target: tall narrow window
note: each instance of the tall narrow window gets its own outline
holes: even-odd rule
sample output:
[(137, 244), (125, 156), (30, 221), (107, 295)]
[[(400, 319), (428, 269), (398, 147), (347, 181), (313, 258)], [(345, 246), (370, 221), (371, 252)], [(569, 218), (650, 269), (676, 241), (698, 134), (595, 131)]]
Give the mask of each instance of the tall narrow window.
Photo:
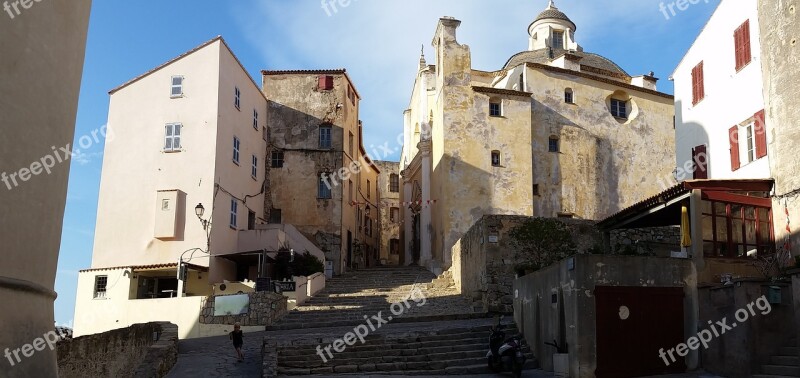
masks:
[(352, 205), (353, 203), (354, 198), (353, 195), (353, 184), (352, 180), (348, 180), (348, 200)]
[(491, 152), (491, 164), (492, 166), (497, 167), (501, 166), (501, 152), (496, 150)]
[(181, 147), (181, 133), (182, 125), (178, 123), (174, 124), (167, 124), (165, 127), (165, 137), (164, 152), (171, 152), (180, 151)]
[(565, 103), (572, 104), (574, 104), (574, 93), (572, 89), (570, 88), (566, 88), (565, 91)]
[(273, 151), (271, 154), (271, 168), (282, 168), (284, 164), (284, 152), (282, 151)]
[(234, 228), (234, 230), (237, 226), (238, 210), (238, 203), (236, 199), (231, 199), (230, 216), (230, 224), (229, 222), (230, 227)]
[(705, 94), (704, 91), (704, 66), (702, 60), (699, 64), (692, 69), (692, 73), (693, 105), (695, 105), (704, 99)]
[(253, 114), (253, 126), (255, 130), (259, 130), (259, 115), (257, 111), (257, 110), (254, 109)]
[(371, 184), (370, 180), (367, 180), (366, 183), (367, 199), (371, 198)]
[(183, 82), (184, 78), (181, 76), (173, 76), (171, 79), (171, 97), (173, 98), (182, 97), (183, 93)]
[(106, 276), (96, 276), (95, 278), (94, 293), (93, 297), (96, 299), (102, 299), (106, 298), (107, 287), (108, 277)]
[(354, 136), (352, 132), (349, 132), (348, 144), (348, 148), (350, 157), (354, 157)]
[(735, 57), (736, 71), (739, 71), (751, 62), (752, 56), (750, 37), (749, 19), (740, 26), (734, 31), (735, 53)]
[(234, 106), (235, 104), (236, 109), (240, 109), (240, 101), (241, 95), (240, 91), (238, 87), (235, 87), (235, 101)]
[(248, 230), (255, 230), (256, 220), (256, 216), (255, 212), (251, 211), (248, 210)]
[(400, 209), (397, 207), (394, 207), (390, 208), (390, 221), (393, 222), (399, 222), (400, 213)]
[(251, 172), (251, 176), (253, 179), (257, 179), (258, 175), (258, 159), (254, 154), (252, 157)]
[(393, 193), (398, 193), (399, 191), (399, 175), (392, 173), (390, 176), (389, 191)]
[(526, 90), (524, 80), (524, 73), (520, 73), (519, 77), (518, 90), (520, 91), (524, 91)]
[(323, 173), (319, 175), (318, 190), (318, 199), (332, 199), (332, 194), (331, 185), (327, 179), (327, 174)]
[(551, 152), (560, 152), (560, 142), (558, 137), (552, 136), (549, 138), (548, 151)]
[(693, 176), (694, 179), (708, 179), (708, 159), (707, 150), (705, 145), (700, 145), (692, 149), (692, 156), (694, 169)]
[(564, 47), (564, 32), (562, 31), (553, 31), (553, 38), (552, 47), (555, 49), (563, 49)]
[(272, 208), (270, 212), (270, 218), (269, 223), (272, 224), (281, 224), (282, 222), (282, 213), (280, 209), (276, 209)]
[(391, 239), (390, 242), (390, 254), (395, 255), (399, 255), (400, 249), (400, 240), (398, 239)]
[(750, 124), (745, 127), (746, 137), (746, 152), (747, 150), (746, 159), (746, 163), (749, 163), (755, 160), (755, 146), (754, 141), (753, 124)]
[(321, 126), (319, 129), (319, 147), (324, 149), (328, 149), (332, 147), (332, 130), (331, 126)]
[(238, 137), (234, 136), (233, 139), (233, 152), (232, 159), (234, 163), (238, 165), (239, 164), (240, 148), (240, 141)]
[(620, 118), (627, 118), (627, 102), (622, 100), (616, 99), (611, 99), (611, 113), (613, 117)]

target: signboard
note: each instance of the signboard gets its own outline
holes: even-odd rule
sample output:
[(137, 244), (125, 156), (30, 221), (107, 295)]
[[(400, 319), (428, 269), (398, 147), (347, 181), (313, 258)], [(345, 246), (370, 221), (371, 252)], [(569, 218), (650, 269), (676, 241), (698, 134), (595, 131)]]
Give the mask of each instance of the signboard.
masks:
[(217, 296), (216, 295), (214, 305), (214, 316), (237, 315), (247, 314), (249, 307), (249, 294), (241, 294), (239, 295)]
[(270, 278), (266, 277), (261, 277), (256, 279), (256, 285), (255, 290), (258, 292), (268, 291), (270, 290), (271, 282)]
[(296, 282), (292, 281), (276, 281), (274, 282), (276, 289), (277, 289), (281, 292), (292, 292), (296, 291)]

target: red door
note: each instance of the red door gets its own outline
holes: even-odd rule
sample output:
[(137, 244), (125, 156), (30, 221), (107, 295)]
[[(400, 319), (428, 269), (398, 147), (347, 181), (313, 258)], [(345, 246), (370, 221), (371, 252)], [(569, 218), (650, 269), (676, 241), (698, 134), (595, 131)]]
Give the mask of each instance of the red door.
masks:
[(596, 313), (596, 348), (597, 367), (595, 373), (597, 378), (614, 377), (633, 377), (686, 372), (684, 360), (676, 355), (677, 361), (667, 366), (659, 354), (660, 349), (668, 350), (684, 342), (684, 323), (683, 288), (621, 287), (595, 287)]

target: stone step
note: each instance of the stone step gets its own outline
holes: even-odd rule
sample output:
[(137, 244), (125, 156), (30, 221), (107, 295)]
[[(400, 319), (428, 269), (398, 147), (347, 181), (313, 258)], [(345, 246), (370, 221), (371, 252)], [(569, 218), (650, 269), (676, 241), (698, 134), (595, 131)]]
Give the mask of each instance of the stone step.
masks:
[[(485, 368), (485, 357), (479, 357), (477, 358), (469, 358), (449, 360), (432, 361), (423, 363), (385, 362), (376, 363), (374, 362), (367, 362), (361, 365), (346, 365), (326, 366), (322, 368), (326, 370), (330, 368), (335, 373), (369, 373), (384, 372), (381, 374), (388, 374), (391, 372), (400, 372), (400, 375), (407, 374), (406, 371), (417, 371), (431, 373), (431, 371), (441, 371), (445, 370), (449, 367), (476, 365), (483, 363)], [(312, 374), (311, 368), (286, 368), (279, 365), (277, 370), (279, 374), (290, 375), (303, 375)], [(322, 371), (317, 370), (319, 374)], [(423, 375), (421, 373), (414, 375)]]
[(795, 377), (800, 377), (800, 367), (791, 366), (769, 365), (762, 365), (762, 373), (769, 375), (779, 375)]
[(438, 361), (445, 361), (469, 359), (485, 358), (486, 350), (483, 349), (477, 350), (439, 352), (423, 354), (407, 355), (394, 355), (382, 353), (380, 351), (364, 352), (357, 356), (341, 356), (338, 354), (334, 354), (333, 359), (324, 362), (319, 355), (315, 355), (313, 359), (301, 360), (293, 360), (287, 361), (279, 358), (279, 367), (296, 368), (301, 368), (305, 367), (309, 368), (329, 366), (356, 365), (358, 366), (370, 364), (387, 363), (400, 363), (405, 364), (404, 369), (429, 369), (431, 364)]
[(777, 375), (757, 374), (755, 375), (753, 375), (752, 378), (794, 378), (796, 377), (789, 376)]
[(779, 355), (784, 356), (800, 356), (800, 348), (796, 347), (782, 347), (781, 349), (780, 347)]
[[(363, 352), (369, 352), (376, 351), (384, 353), (390, 353), (406, 355), (413, 355), (422, 349), (449, 347), (456, 345), (478, 345), (479, 349), (484, 348), (488, 338), (486, 337), (474, 336), (467, 338), (456, 338), (445, 340), (440, 340), (409, 343), (384, 343), (383, 341), (370, 343), (368, 340), (364, 345), (358, 343), (355, 345), (347, 347), (346, 351), (338, 354), (343, 355), (350, 353), (355, 354)], [(279, 352), (279, 356), (288, 360), (301, 360), (307, 357), (312, 357), (317, 356), (317, 352), (315, 348), (299, 348), (295, 349), (287, 348), (282, 348)], [(463, 350), (470, 350), (468, 348)]]
[(790, 366), (800, 366), (800, 357), (786, 356), (774, 356), (770, 358), (771, 365)]
[[(331, 322), (321, 321), (315, 321), (303, 322), (287, 320), (283, 319), (275, 325), (265, 327), (266, 331), (318, 328), (326, 328), (346, 326), (356, 326), (363, 323), (363, 317), (351, 320), (344, 320)], [(482, 312), (470, 312), (472, 313), (449, 314), (445, 314), (418, 316), (405, 316), (397, 318), (393, 318), (392, 323), (430, 322), (434, 321), (457, 320), (463, 320), (484, 318), (490, 315)]]

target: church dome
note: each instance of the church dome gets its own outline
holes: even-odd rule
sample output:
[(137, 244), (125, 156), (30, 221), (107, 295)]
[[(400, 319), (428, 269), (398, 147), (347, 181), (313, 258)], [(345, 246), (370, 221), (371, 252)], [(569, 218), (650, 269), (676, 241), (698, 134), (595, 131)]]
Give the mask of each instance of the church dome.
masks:
[(536, 23), (543, 20), (557, 20), (569, 22), (573, 27), (572, 29), (573, 31), (577, 29), (574, 22), (564, 13), (559, 10), (554, 4), (552, 0), (551, 0), (547, 9), (540, 13), (535, 19), (532, 24)]

